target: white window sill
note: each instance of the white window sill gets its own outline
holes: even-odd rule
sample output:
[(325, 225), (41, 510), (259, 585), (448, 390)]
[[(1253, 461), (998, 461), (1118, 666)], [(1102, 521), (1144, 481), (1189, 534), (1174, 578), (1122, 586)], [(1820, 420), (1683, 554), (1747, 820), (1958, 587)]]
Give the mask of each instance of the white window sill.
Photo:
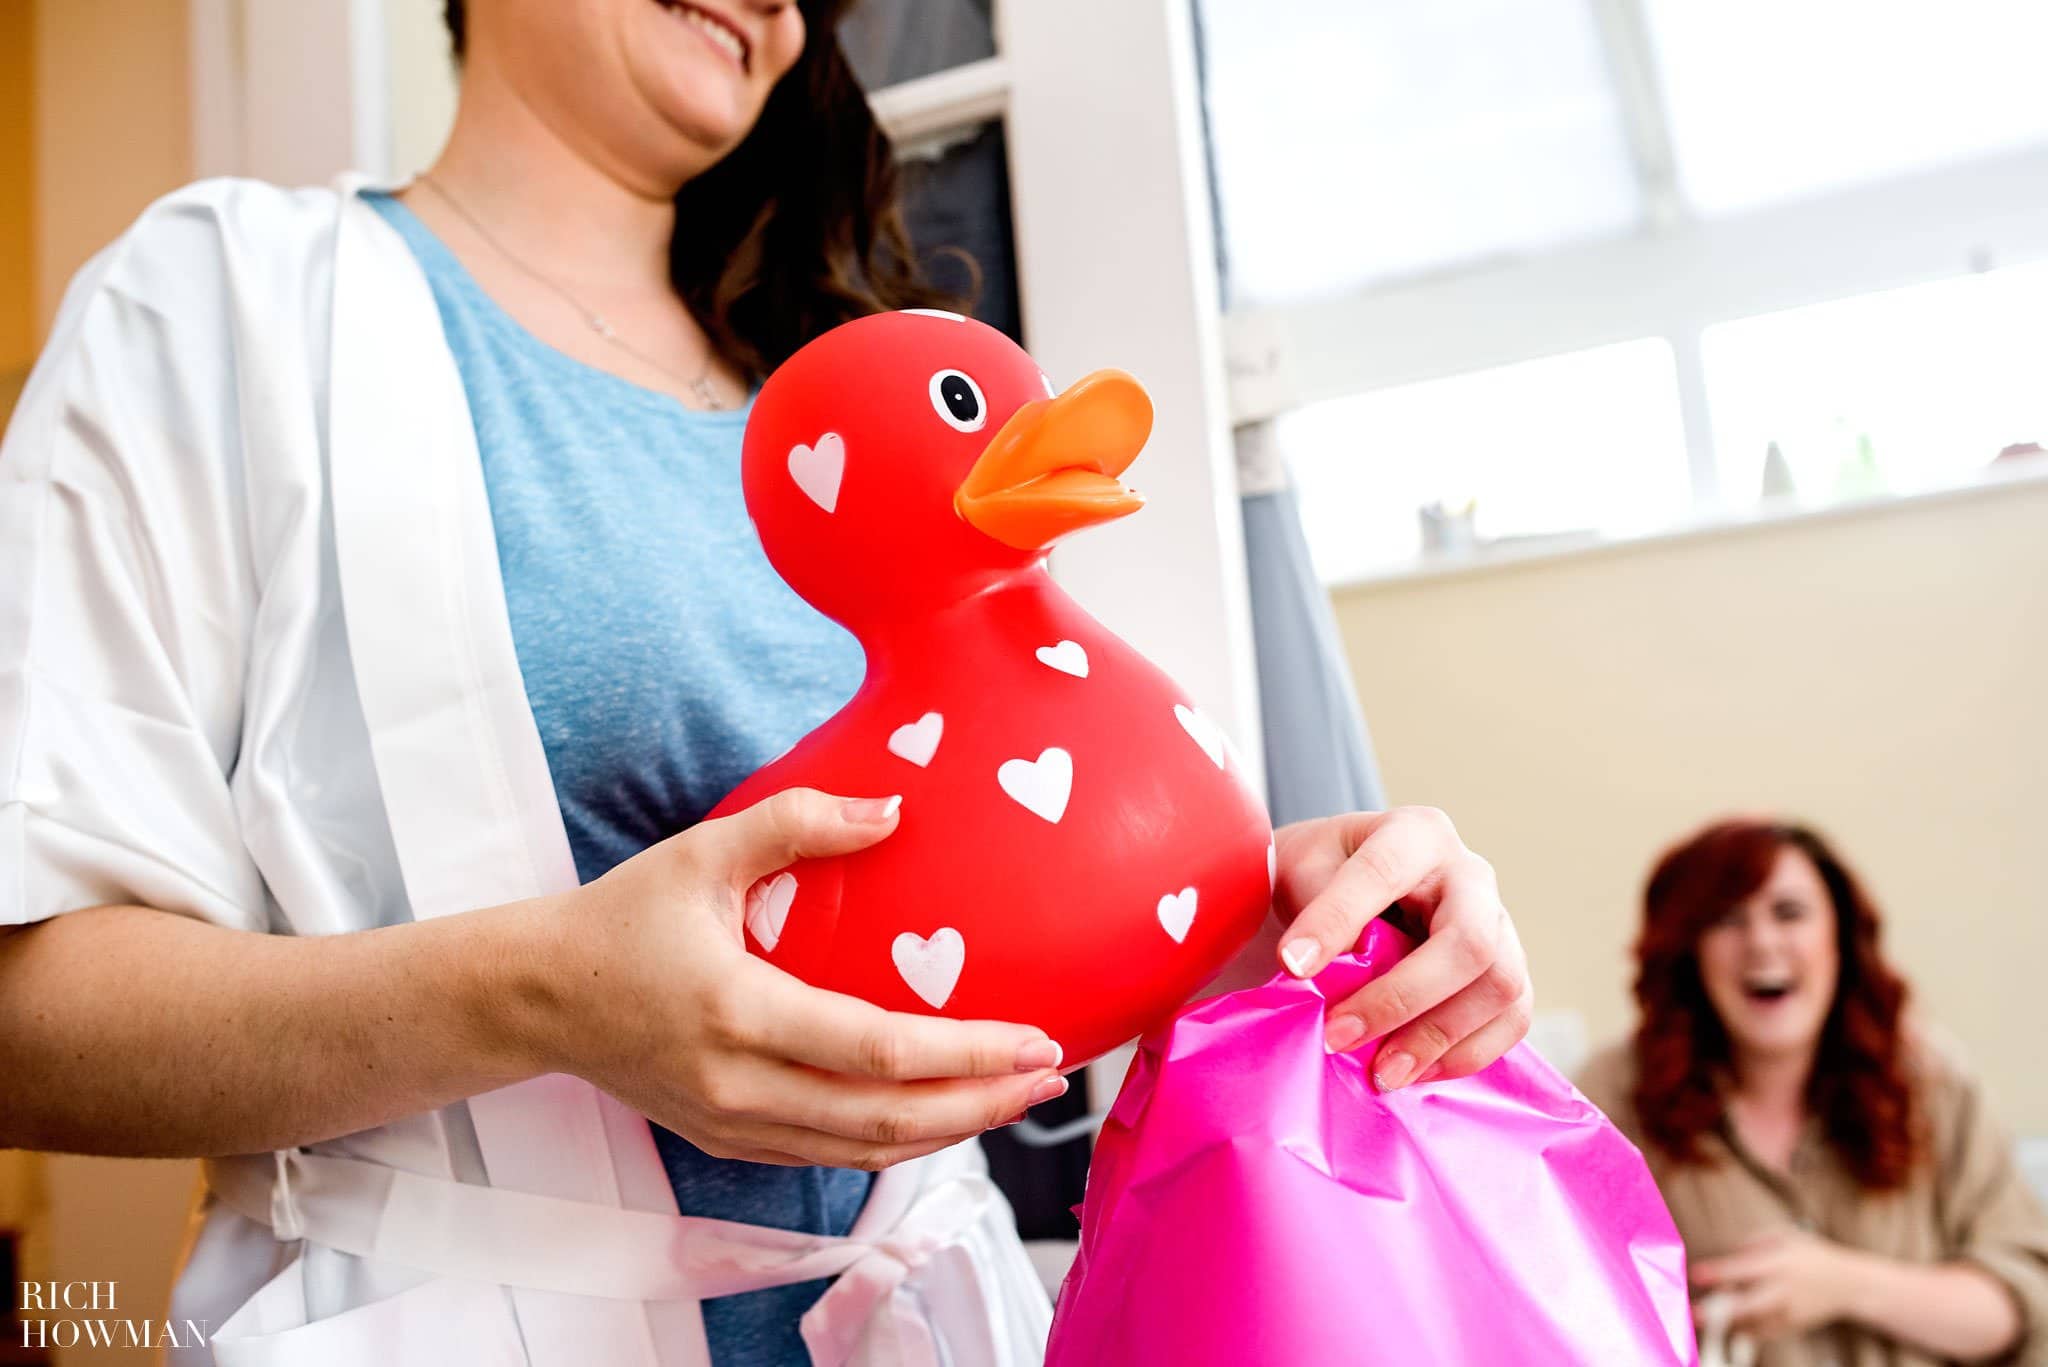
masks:
[(1660, 527), (1624, 534), (1569, 532), (1488, 542), (1466, 552), (1430, 554), (1335, 579), (1325, 585), (1334, 592), (1490, 573), (1684, 541), (1737, 534), (1794, 523), (1827, 521), (1904, 512), (1933, 503), (1992, 496), (2015, 485), (2048, 485), (2048, 452), (2003, 460), (1948, 484), (1863, 498), (1819, 503), (1790, 498), (1765, 502), (1748, 509), (1726, 509), (1704, 512)]

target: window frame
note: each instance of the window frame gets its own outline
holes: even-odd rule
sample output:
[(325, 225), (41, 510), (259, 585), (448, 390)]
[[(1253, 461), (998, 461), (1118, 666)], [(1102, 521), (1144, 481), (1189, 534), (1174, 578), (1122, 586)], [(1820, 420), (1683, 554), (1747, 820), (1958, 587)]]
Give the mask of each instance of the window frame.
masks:
[(1238, 424), (1260, 421), (1307, 404), (1640, 338), (1662, 337), (1673, 349), (1695, 512), (1713, 513), (1731, 504), (1720, 482), (1701, 345), (1703, 331), (1714, 324), (2048, 258), (2048, 143), (1845, 187), (1724, 217), (1702, 218), (1684, 204), (1647, 19), (1639, 0), (1588, 0), (1599, 26), (1645, 208), (1637, 233), (1281, 306), (1231, 310), (1224, 320), (1232, 418)]

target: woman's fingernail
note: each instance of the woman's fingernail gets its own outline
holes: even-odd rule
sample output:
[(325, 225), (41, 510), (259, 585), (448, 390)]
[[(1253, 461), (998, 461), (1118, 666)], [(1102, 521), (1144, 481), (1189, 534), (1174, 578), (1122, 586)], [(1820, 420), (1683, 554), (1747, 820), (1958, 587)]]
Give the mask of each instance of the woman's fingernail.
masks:
[(1037, 1105), (1064, 1095), (1068, 1089), (1068, 1082), (1064, 1077), (1052, 1076), (1043, 1080), (1032, 1089), (1026, 1105)]
[(1359, 1016), (1347, 1015), (1332, 1016), (1326, 1024), (1325, 1039), (1327, 1050), (1332, 1053), (1345, 1051), (1357, 1044), (1364, 1037), (1365, 1027)]
[(1020, 1047), (1016, 1057), (1015, 1068), (1017, 1072), (1030, 1072), (1057, 1067), (1063, 1056), (1063, 1049), (1057, 1041), (1046, 1039), (1030, 1042)]
[(843, 817), (851, 823), (884, 823), (896, 815), (901, 802), (901, 795), (892, 795), (885, 798), (863, 798), (847, 800), (843, 808)]
[(1377, 1059), (1374, 1071), (1374, 1083), (1383, 1092), (1397, 1089), (1409, 1082), (1416, 1066), (1412, 1056), (1404, 1052), (1396, 1051), (1382, 1055)]
[(1304, 976), (1318, 955), (1319, 947), (1316, 941), (1306, 938), (1300, 938), (1289, 943), (1281, 950), (1281, 958), (1288, 971), (1298, 977)]

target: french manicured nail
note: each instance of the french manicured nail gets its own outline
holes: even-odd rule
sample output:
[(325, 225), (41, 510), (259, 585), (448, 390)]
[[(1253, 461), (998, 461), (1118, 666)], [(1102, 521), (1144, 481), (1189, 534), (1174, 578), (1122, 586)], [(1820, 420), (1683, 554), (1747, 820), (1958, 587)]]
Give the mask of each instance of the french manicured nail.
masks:
[(1313, 939), (1303, 938), (1292, 941), (1282, 949), (1281, 958), (1288, 971), (1297, 977), (1304, 976), (1319, 953), (1319, 945)]
[(848, 822), (883, 824), (895, 816), (901, 802), (901, 795), (892, 795), (885, 798), (864, 798), (847, 800), (843, 808), (843, 815)]
[(1416, 1066), (1414, 1058), (1405, 1052), (1395, 1051), (1380, 1056), (1376, 1061), (1374, 1079), (1376, 1086), (1382, 1091), (1395, 1090), (1409, 1082)]
[(1332, 1053), (1345, 1051), (1356, 1045), (1364, 1036), (1365, 1028), (1360, 1017), (1349, 1014), (1332, 1016), (1326, 1024), (1325, 1039), (1327, 1050)]
[(1057, 1067), (1063, 1056), (1063, 1049), (1057, 1041), (1046, 1039), (1030, 1042), (1020, 1047), (1015, 1060), (1015, 1071), (1022, 1073)]
[(1069, 1084), (1064, 1077), (1053, 1076), (1045, 1079), (1036, 1085), (1030, 1094), (1027, 1105), (1037, 1105), (1063, 1095), (1067, 1092)]

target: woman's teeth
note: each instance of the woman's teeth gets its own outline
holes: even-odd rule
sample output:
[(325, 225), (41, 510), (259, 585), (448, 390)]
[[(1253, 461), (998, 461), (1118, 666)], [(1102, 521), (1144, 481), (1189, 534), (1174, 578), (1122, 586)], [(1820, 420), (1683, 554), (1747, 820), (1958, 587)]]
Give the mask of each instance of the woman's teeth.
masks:
[(668, 6), (671, 10), (705, 34), (744, 69), (746, 65), (746, 49), (744, 43), (723, 23), (687, 3), (678, 3)]

